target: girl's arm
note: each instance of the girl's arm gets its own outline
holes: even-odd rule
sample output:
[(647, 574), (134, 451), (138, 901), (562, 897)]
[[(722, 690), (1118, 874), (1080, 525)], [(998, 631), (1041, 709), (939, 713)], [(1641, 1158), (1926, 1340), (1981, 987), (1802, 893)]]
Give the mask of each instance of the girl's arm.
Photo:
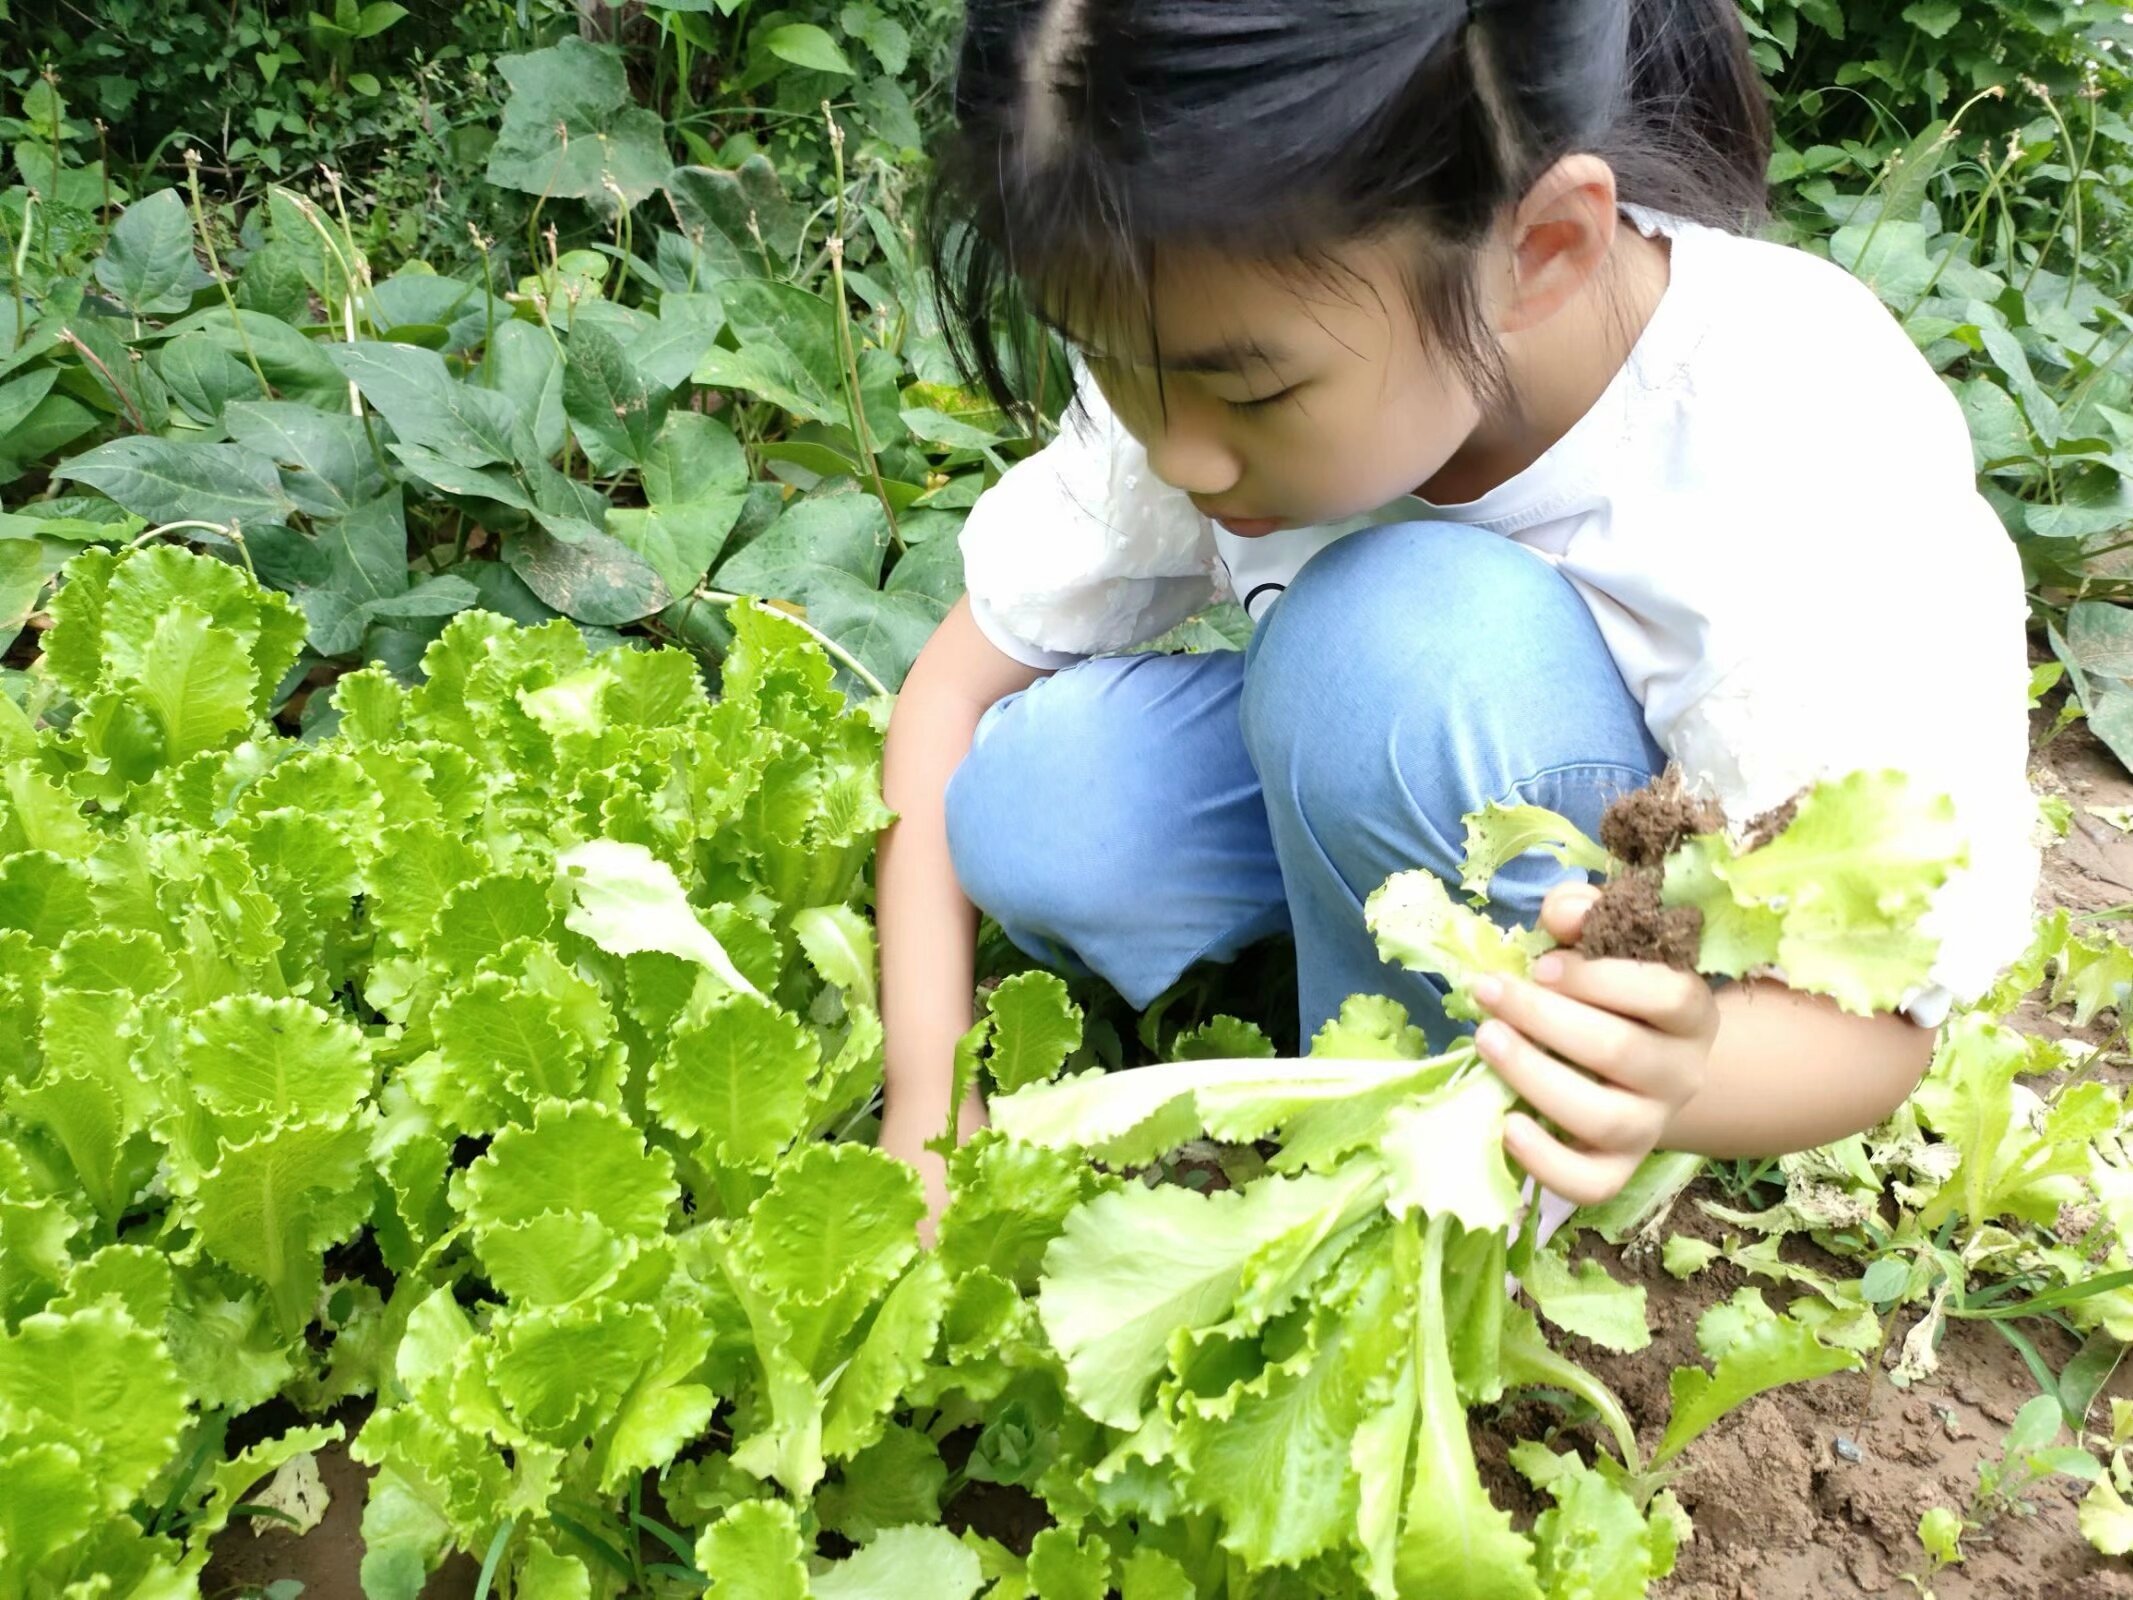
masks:
[(1720, 1024), (1700, 1090), (1674, 1113), (1659, 1141), (1661, 1147), (1721, 1158), (1770, 1156), (1819, 1147), (1881, 1123), (1909, 1096), (1929, 1065), (1937, 1034), (1896, 1013), (1863, 1017), (1846, 1013), (1826, 998), (1801, 994), (1773, 981), (1748, 981), (1730, 986), (1715, 995)]
[[(955, 1044), (972, 1024), (977, 911), (959, 887), (949, 853), (944, 804), (946, 786), (970, 748), (977, 723), (991, 704), (1046, 674), (1006, 656), (978, 630), (966, 598), (952, 609), (915, 661), (893, 710), (884, 755), (884, 794), (899, 818), (880, 838), (877, 865), (877, 919), (881, 949), (882, 1011), (886, 1037), (886, 1096), (881, 1147), (917, 1167), (927, 1186), (930, 1223), (945, 1201), (944, 1163), (924, 1145), (943, 1131), (948, 1117)], [(983, 1122), (983, 1108), (974, 1095), (962, 1109), (960, 1128), (965, 1136)]]

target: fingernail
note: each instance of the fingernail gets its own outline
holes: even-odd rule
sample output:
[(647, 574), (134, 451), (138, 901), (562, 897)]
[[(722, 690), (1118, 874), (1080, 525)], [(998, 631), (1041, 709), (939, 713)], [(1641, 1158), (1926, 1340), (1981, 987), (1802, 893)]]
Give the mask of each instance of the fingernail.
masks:
[(1536, 980), (1545, 983), (1557, 982), (1564, 974), (1564, 962), (1560, 956), (1548, 953), (1537, 960), (1533, 968), (1533, 974)]
[(1486, 975), (1477, 979), (1472, 986), (1472, 991), (1476, 999), (1484, 1005), (1492, 1006), (1500, 1000), (1504, 992), (1504, 984), (1500, 978), (1492, 975)]
[(1477, 1048), (1485, 1055), (1493, 1056), (1502, 1053), (1507, 1043), (1509, 1030), (1503, 1023), (1492, 1020), (1482, 1024), (1475, 1035)]

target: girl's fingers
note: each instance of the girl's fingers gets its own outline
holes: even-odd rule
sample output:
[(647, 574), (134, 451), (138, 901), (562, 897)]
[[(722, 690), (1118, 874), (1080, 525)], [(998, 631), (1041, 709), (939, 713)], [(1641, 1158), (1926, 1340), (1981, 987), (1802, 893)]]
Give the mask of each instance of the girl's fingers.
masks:
[(1525, 1103), (1593, 1150), (1636, 1151), (1640, 1158), (1652, 1148), (1663, 1129), (1665, 1113), (1657, 1102), (1598, 1081), (1543, 1050), (1502, 1021), (1490, 1021), (1477, 1032), (1476, 1043), (1482, 1055)]
[(1545, 896), (1538, 925), (1561, 945), (1574, 945), (1579, 937), (1586, 914), (1600, 896), (1600, 888), (1589, 884), (1572, 882), (1558, 885)]
[(1477, 983), (1474, 993), (1488, 1011), (1537, 1046), (1604, 1079), (1641, 1094), (1662, 1095), (1674, 1090), (1665, 1053), (1655, 1055), (1653, 1031), (1639, 1022), (1532, 983), (1515, 980)]
[(1513, 1159), (1542, 1186), (1583, 1207), (1602, 1204), (1616, 1196), (1632, 1177), (1642, 1158), (1572, 1149), (1525, 1114), (1513, 1113), (1506, 1123), (1505, 1144)]
[(1702, 977), (1656, 963), (1610, 959), (1592, 960), (1568, 951), (1545, 954), (1536, 964), (1534, 977), (1546, 990), (1640, 1022), (1681, 1038), (1698, 1038), (1710, 1031), (1716, 1022), (1716, 1002), (1709, 985)]

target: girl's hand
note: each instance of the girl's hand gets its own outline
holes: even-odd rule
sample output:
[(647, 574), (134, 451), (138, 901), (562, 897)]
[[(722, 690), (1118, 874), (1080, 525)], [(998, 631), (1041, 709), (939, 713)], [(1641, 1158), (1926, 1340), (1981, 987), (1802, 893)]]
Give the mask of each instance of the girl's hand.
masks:
[[(920, 1241), (929, 1248), (934, 1244), (938, 1223), (949, 1199), (945, 1160), (926, 1145), (940, 1135), (946, 1116), (914, 1109), (909, 1097), (891, 1095), (886, 1106), (878, 1140), (879, 1148), (913, 1166), (921, 1177), (926, 1198), (926, 1212), (919, 1225)], [(960, 1109), (958, 1124), (958, 1144), (965, 1141), (990, 1122), (981, 1097), (974, 1088)]]
[[(1538, 958), (1531, 981), (1491, 978), (1474, 985), (1475, 998), (1490, 1015), (1475, 1035), (1480, 1053), (1527, 1104), (1569, 1137), (1552, 1135), (1532, 1116), (1515, 1111), (1506, 1123), (1506, 1149), (1539, 1183), (1581, 1206), (1612, 1199), (1660, 1142), (1677, 1114), (1702, 1089), (1719, 1025), (1719, 1007), (1704, 978), (1652, 962), (1586, 959), (1567, 947)], [(1599, 890), (1589, 885), (1565, 885), (1551, 892), (1542, 907), (1541, 926), (1563, 946), (1573, 946)]]

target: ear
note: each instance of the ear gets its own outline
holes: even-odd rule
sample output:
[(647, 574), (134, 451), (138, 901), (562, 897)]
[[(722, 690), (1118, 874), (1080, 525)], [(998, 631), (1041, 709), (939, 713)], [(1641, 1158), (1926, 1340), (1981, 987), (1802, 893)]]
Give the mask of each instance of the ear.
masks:
[(1618, 200), (1613, 170), (1600, 156), (1579, 153), (1567, 156), (1548, 169), (1529, 190), (1509, 220), (1511, 291), (1496, 323), (1503, 333), (1524, 332), (1549, 320), (1592, 281), (1610, 257), (1619, 228)]

